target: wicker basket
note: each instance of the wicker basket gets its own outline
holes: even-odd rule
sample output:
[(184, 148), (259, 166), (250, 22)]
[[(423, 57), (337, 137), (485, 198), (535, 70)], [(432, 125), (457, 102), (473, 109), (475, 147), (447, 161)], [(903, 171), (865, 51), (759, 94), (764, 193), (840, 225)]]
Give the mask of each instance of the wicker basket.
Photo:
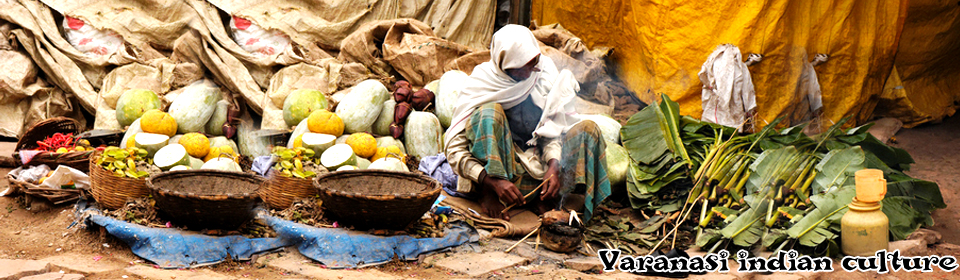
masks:
[(259, 192), (262, 199), (270, 208), (280, 210), (288, 208), (295, 201), (300, 199), (312, 197), (318, 193), (312, 179), (306, 179), (291, 177), (286, 177), (281, 175), (275, 170), (271, 168), (268, 174), (266, 182), (263, 188)]
[(120, 208), (126, 203), (128, 199), (134, 199), (148, 195), (150, 192), (146, 185), (146, 178), (138, 178), (120, 177), (100, 166), (96, 162), (102, 153), (97, 153), (89, 158), (90, 180), (91, 184), (90, 189), (91, 194), (101, 207), (112, 210)]
[(354, 226), (359, 229), (377, 228), (382, 229), (403, 229), (410, 223), (416, 220), (429, 210), (441, 192), (441, 186), (439, 182), (428, 176), (414, 173), (379, 170), (352, 170), (327, 173), (319, 175), (314, 182), (319, 191), (319, 195), (327, 212), (336, 218), (338, 222)]
[[(62, 117), (54, 117), (38, 122), (25, 132), (18, 141), (15, 151), (26, 150), (36, 150), (39, 146), (36, 141), (42, 141), (47, 137), (59, 132), (64, 134), (71, 133), (75, 135), (79, 135), (83, 128), (78, 121), (70, 118)], [(80, 152), (54, 153), (52, 152), (40, 153), (33, 157), (27, 165), (30, 166), (45, 164), (55, 169), (57, 165), (66, 165), (85, 172), (89, 172), (87, 161), (94, 151), (84, 151)], [(18, 163), (22, 163), (18, 152), (14, 152), (13, 156)]]
[(218, 229), (233, 230), (253, 218), (254, 214), (253, 210), (261, 200), (256, 191), (264, 184), (264, 178), (252, 174), (212, 170), (186, 170), (154, 174), (147, 179), (147, 184), (157, 204), (158, 209), (173, 221), (193, 229)]
[(17, 180), (12, 174), (7, 174), (6, 177), (9, 183), (25, 193), (30, 195), (42, 197), (48, 200), (52, 203), (56, 205), (72, 202), (78, 200), (81, 195), (81, 189), (54, 189), (42, 187), (36, 184), (23, 180)]

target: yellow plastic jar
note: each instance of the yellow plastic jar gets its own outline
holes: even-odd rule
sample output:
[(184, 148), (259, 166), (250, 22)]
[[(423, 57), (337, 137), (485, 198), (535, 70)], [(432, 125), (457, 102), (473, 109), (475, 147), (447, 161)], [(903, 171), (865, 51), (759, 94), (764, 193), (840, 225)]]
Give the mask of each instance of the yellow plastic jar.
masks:
[(889, 242), (889, 219), (881, 210), (882, 206), (880, 202), (886, 193), (886, 182), (883, 178), (882, 170), (867, 169), (856, 172), (856, 181), (857, 195), (849, 205), (849, 209), (841, 219), (841, 248), (844, 254), (852, 256), (871, 256), (880, 250), (887, 250)]

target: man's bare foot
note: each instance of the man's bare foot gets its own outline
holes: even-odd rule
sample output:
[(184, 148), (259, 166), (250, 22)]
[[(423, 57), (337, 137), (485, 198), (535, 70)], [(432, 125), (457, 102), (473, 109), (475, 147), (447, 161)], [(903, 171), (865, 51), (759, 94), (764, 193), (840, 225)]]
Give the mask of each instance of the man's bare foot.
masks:
[(506, 213), (501, 213), (505, 207), (500, 201), (498, 196), (493, 192), (483, 192), (479, 200), (483, 213), (490, 217), (502, 219), (510, 221), (510, 216)]

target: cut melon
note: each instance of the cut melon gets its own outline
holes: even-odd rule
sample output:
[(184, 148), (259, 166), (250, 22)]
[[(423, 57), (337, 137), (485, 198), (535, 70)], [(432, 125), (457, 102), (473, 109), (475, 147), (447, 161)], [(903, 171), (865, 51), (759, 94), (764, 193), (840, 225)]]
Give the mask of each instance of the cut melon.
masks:
[(370, 131), (374, 123), (379, 116), (384, 102), (390, 97), (389, 93), (382, 83), (376, 80), (366, 80), (353, 87), (350, 91), (337, 106), (335, 113), (341, 118), (344, 124), (344, 132), (350, 133)]
[(404, 147), (403, 142), (389, 136), (384, 136), (386, 137), (382, 137), (376, 138), (377, 143), (377, 147), (388, 147), (392, 145), (399, 147), (399, 148), (402, 153), (406, 153), (406, 149)]
[(228, 111), (230, 104), (227, 100), (221, 100), (217, 101), (215, 109), (213, 113), (210, 118), (205, 125), (205, 129), (204, 129), (207, 134), (218, 136), (224, 135), (223, 130), (223, 124), (226, 123)]
[(351, 165), (345, 165), (340, 167), (339, 168), (335, 170), (337, 171), (354, 170), (358, 170), (358, 167)]
[(305, 133), (310, 132), (309, 129), (308, 123), (309, 119), (303, 119), (294, 129), (291, 134), (291, 136), (289, 139), (287, 143), (287, 148), (291, 149), (296, 147), (293, 146), (296, 139)]
[(604, 139), (608, 145), (618, 145), (620, 142), (620, 134), (621, 124), (615, 120), (607, 116), (603, 115), (598, 115), (582, 114), (578, 116), (583, 120), (588, 120), (592, 121), (597, 124), (598, 128), (599, 128)]
[(438, 155), (442, 150), (442, 127), (436, 116), (431, 113), (414, 111), (409, 115), (405, 126), (404, 135), (405, 140), (406, 154), (414, 156), (421, 159), (430, 156)]
[(149, 157), (155, 156), (156, 152), (165, 146), (169, 143), (169, 137), (165, 135), (149, 133), (145, 132), (140, 132), (142, 133), (137, 133), (134, 137), (134, 142), (137, 148), (143, 149), (147, 151)]
[(625, 183), (626, 181), (627, 173), (629, 169), (630, 159), (628, 154), (625, 148), (619, 145), (607, 144), (605, 152), (605, 157), (607, 164), (607, 174), (611, 184), (611, 186), (617, 186)]
[(375, 169), (396, 171), (409, 172), (409, 170), (405, 164), (396, 158), (390, 157), (385, 157), (387, 158), (382, 158), (375, 161), (370, 164), (367, 168), (372, 170)]
[(176, 121), (178, 133), (182, 134), (201, 131), (214, 113), (217, 101), (222, 99), (219, 88), (211, 82), (204, 80), (200, 80), (186, 87), (170, 106), (168, 112)]
[(171, 144), (159, 149), (153, 157), (154, 164), (163, 170), (168, 170), (174, 166), (181, 165), (186, 165), (190, 164), (190, 157), (183, 146), (179, 144)]
[(440, 77), (438, 91), (434, 91), (436, 94), (436, 101), (435, 112), (443, 127), (449, 127), (457, 102), (460, 92), (465, 86), (470, 77), (464, 72), (457, 70), (453, 70), (445, 73)]
[(120, 148), (126, 148), (127, 146), (128, 140), (136, 134), (143, 131), (142, 130), (140, 124), (140, 119), (138, 118), (130, 124), (123, 136), (123, 137), (120, 143)]
[(313, 150), (316, 154), (322, 154), (326, 150), (335, 144), (336, 137), (332, 135), (309, 132), (302, 134), (301, 141), (303, 147)]
[(336, 144), (324, 151), (321, 156), (320, 161), (323, 166), (330, 170), (335, 170), (341, 166), (348, 165), (355, 165), (356, 163), (357, 157), (350, 146), (345, 144)]
[(394, 116), (395, 108), (397, 103), (393, 99), (389, 99), (384, 102), (379, 116), (374, 123), (372, 129), (373, 133), (377, 135), (390, 135), (389, 129), (390, 125), (394, 120)]
[(370, 160), (363, 158), (357, 158), (356, 167), (359, 169), (367, 169), (371, 163)]
[(179, 165), (172, 167), (167, 171), (178, 171), (194, 169), (191, 166)]
[(215, 158), (208, 161), (202, 165), (200, 169), (211, 169), (216, 170), (238, 172), (242, 172), (242, 170), (238, 163), (229, 158), (225, 158)]

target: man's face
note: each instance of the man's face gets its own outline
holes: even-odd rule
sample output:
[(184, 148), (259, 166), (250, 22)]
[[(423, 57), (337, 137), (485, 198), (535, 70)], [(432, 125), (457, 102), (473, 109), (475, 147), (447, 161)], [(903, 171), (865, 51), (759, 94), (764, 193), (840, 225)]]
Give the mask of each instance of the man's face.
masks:
[(533, 72), (540, 71), (536, 66), (538, 65), (539, 61), (539, 55), (533, 58), (533, 59), (523, 66), (519, 68), (507, 69), (503, 71), (517, 82), (525, 80), (530, 77)]

